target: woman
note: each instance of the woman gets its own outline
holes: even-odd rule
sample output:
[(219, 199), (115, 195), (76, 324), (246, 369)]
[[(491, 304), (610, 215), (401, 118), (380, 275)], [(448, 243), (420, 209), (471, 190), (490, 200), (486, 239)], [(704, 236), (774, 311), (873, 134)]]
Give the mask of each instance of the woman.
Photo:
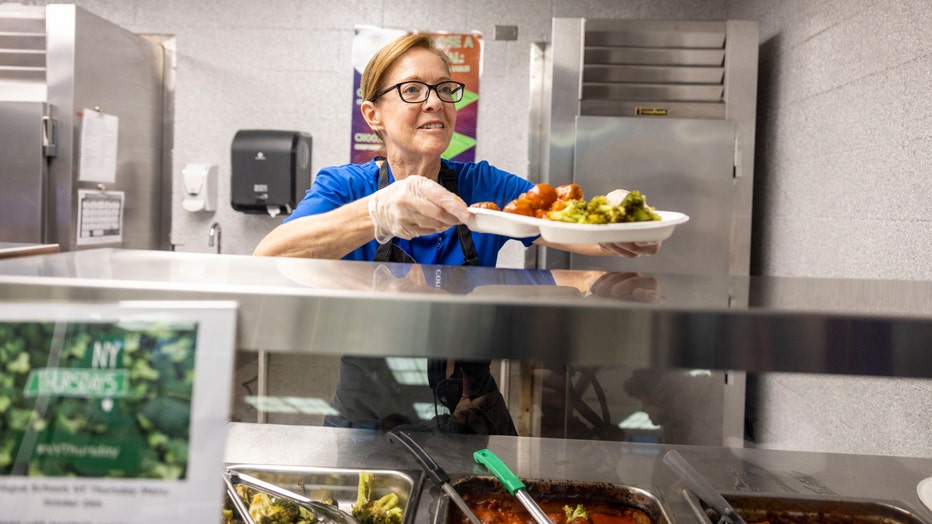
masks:
[[(362, 165), (351, 164), (321, 169), (308, 193), (292, 214), (257, 245), (255, 255), (358, 260), (375, 260), (379, 246), (395, 241), (390, 256), (392, 260), (434, 264), (457, 265), (466, 263), (470, 249), (461, 243), (473, 243), (478, 265), (494, 266), (500, 249), (509, 238), (485, 233), (461, 234), (469, 217), (468, 204), (490, 200), (502, 206), (533, 187), (533, 183), (484, 163), (461, 163), (440, 159), (452, 139), (456, 118), (455, 102), (462, 98), (464, 86), (451, 81), (449, 59), (428, 34), (414, 34), (401, 37), (378, 51), (369, 62), (361, 78), (362, 116), (384, 143), (386, 156)], [(537, 238), (525, 238), (521, 242), (558, 248), (586, 255), (618, 255), (630, 257), (658, 252), (659, 243), (582, 244), (554, 245)], [(455, 192), (441, 185), (441, 167), (455, 180)]]
[[(370, 127), (384, 141), (385, 155), (363, 165), (350, 164), (325, 168), (318, 173), (310, 190), (291, 216), (264, 238), (254, 251), (256, 255), (401, 262), (441, 265), (478, 265), (492, 267), (508, 237), (469, 231), (464, 224), (469, 219), (468, 204), (492, 200), (502, 206), (534, 187), (531, 182), (482, 162), (470, 163), (441, 160), (441, 156), (451, 142), (456, 120), (455, 103), (462, 99), (464, 86), (451, 80), (449, 59), (428, 34), (411, 34), (391, 42), (372, 57), (361, 78), (362, 114)], [(445, 405), (453, 415), (442, 424), (451, 431), (515, 434), (515, 429), (488, 367), (489, 362), (431, 361), (428, 367), (434, 401)], [(334, 404), (342, 416), (331, 424), (389, 429), (392, 425), (411, 423), (410, 417), (400, 415), (400, 390), (391, 385), (390, 375), (382, 359), (344, 357)], [(555, 246), (536, 238), (524, 238), (522, 242), (567, 249), (580, 254), (635, 256), (657, 252), (659, 243)]]

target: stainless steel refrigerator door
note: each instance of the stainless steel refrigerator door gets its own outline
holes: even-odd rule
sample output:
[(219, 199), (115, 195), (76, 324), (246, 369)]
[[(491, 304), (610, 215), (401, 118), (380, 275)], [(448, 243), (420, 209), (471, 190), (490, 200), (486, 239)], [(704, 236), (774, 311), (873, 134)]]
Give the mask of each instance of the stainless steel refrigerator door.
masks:
[(690, 216), (689, 222), (678, 227), (656, 255), (634, 259), (571, 255), (570, 264), (573, 269), (600, 269), (616, 271), (641, 271), (655, 273), (729, 274), (729, 267), (734, 206), (733, 201), (735, 142), (735, 124), (726, 120), (609, 117), (579, 116), (576, 120), (576, 136), (574, 156), (574, 182), (580, 185), (588, 198), (619, 188), (641, 191), (655, 209), (681, 212)]
[(47, 66), (48, 100), (61, 120), (59, 156), (49, 167), (49, 203), (50, 241), (58, 243), (64, 251), (84, 248), (77, 243), (78, 190), (97, 190), (101, 181), (77, 179), (81, 145), (82, 113), (99, 107), (102, 113), (119, 117), (116, 181), (105, 183), (106, 191), (125, 191), (125, 203), (120, 247), (136, 249), (159, 249), (167, 246), (170, 214), (164, 207), (163, 194), (167, 199), (171, 194), (170, 166), (163, 167), (162, 150), (171, 151), (171, 143), (163, 143), (166, 123), (163, 111), (165, 56), (162, 47), (72, 4), (52, 4), (47, 6)]
[(47, 160), (43, 154), (43, 118), (46, 114), (46, 104), (41, 102), (0, 102), (0, 175), (0, 242), (41, 243), (45, 242), (43, 207), (47, 174)]

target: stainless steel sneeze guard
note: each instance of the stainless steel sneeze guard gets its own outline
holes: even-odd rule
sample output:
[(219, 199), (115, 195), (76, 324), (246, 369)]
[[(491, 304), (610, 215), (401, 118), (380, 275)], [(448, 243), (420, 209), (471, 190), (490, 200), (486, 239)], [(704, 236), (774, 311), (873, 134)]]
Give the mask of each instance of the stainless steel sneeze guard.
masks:
[[(411, 266), (373, 263), (111, 249), (97, 249), (0, 260), (0, 294), (6, 301), (46, 301), (93, 302), (126, 300), (233, 299), (239, 303), (237, 349), (361, 355), (501, 358), (583, 364), (826, 373), (932, 378), (932, 359), (926, 358), (932, 343), (932, 282), (671, 275), (642, 275), (658, 287), (663, 304), (641, 303), (633, 296), (599, 296), (582, 291), (566, 292), (567, 286), (530, 286), (513, 284), (553, 276), (589, 284), (598, 274), (575, 270), (553, 271), (416, 265), (421, 282), (410, 279)], [(378, 347), (367, 342), (379, 338)]]

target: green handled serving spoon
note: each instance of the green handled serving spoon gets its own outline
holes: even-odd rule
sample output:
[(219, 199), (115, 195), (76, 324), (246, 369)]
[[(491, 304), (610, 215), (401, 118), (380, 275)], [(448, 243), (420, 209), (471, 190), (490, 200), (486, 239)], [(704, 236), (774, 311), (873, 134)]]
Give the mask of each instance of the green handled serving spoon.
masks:
[(525, 484), (516, 476), (512, 472), (494, 453), (487, 449), (482, 449), (474, 453), (474, 458), (475, 462), (484, 466), (496, 476), (509, 493), (517, 497), (538, 524), (554, 524), (547, 515), (527, 492)]

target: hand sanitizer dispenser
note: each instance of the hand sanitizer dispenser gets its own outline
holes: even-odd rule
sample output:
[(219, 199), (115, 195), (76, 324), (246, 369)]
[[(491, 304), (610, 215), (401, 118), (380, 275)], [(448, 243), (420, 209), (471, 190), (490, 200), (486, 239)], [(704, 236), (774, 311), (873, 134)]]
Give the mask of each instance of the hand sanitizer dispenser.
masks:
[(216, 210), (216, 202), (218, 169), (216, 165), (197, 163), (186, 164), (182, 170), (184, 191), (183, 209), (190, 212), (212, 212)]
[(271, 130), (239, 130), (233, 139), (231, 165), (231, 205), (235, 210), (247, 213), (266, 213), (273, 217), (281, 213), (290, 213), (310, 186), (311, 180), (310, 160), (311, 148), (311, 138), (309, 134), (293, 131)]

